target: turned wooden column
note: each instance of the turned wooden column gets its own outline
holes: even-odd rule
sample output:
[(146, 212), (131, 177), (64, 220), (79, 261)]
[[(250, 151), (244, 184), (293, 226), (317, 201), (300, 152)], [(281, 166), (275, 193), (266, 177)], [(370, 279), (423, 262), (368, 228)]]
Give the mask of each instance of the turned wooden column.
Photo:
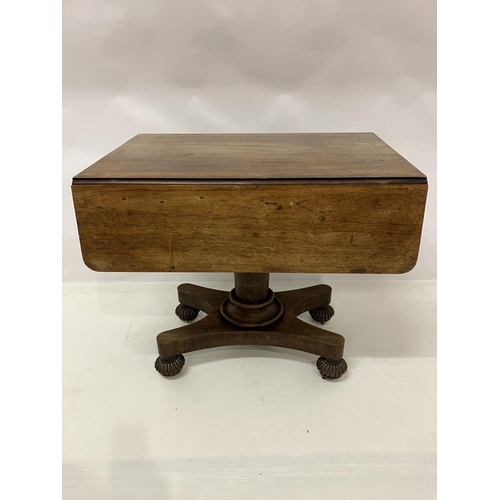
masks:
[(250, 304), (255, 304), (263, 302), (267, 299), (269, 292), (269, 281), (270, 273), (234, 273), (235, 286), (234, 290), (235, 292), (235, 296), (240, 302)]
[(284, 308), (281, 302), (269, 287), (269, 273), (234, 273), (235, 287), (231, 290), (227, 299), (223, 301), (220, 307), (220, 311), (223, 317), (234, 325), (249, 328), (257, 328), (269, 325), (279, 320), (283, 314)]

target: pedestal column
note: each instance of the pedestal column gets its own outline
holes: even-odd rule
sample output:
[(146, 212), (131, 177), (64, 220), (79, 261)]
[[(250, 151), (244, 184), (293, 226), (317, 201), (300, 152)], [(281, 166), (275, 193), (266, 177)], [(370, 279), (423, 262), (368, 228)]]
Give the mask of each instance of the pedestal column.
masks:
[(221, 303), (220, 310), (221, 315), (228, 321), (234, 325), (249, 328), (257, 328), (269, 325), (279, 320), (283, 314), (284, 308), (281, 302), (269, 287), (269, 273), (234, 273), (235, 281), (235, 286), (231, 291), (228, 298)]

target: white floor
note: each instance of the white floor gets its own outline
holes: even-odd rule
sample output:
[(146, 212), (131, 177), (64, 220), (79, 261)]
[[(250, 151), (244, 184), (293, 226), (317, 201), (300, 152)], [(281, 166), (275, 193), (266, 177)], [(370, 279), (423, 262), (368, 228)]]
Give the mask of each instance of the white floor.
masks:
[[(323, 381), (315, 367), (316, 356), (285, 349), (258, 347), (226, 347), (186, 354), (186, 364), (180, 375), (173, 379), (163, 378), (154, 369), (157, 333), (183, 324), (174, 314), (177, 283), (145, 284), (64, 285), (63, 328), (63, 499), (85, 499), (314, 499), (429, 500), (436, 498), (436, 283), (432, 281), (332, 281), (335, 317), (325, 327), (346, 336), (345, 358), (350, 370), (339, 381)], [(292, 281), (270, 282), (275, 291), (313, 285), (319, 281)], [(197, 283), (221, 289), (231, 289), (231, 281)]]

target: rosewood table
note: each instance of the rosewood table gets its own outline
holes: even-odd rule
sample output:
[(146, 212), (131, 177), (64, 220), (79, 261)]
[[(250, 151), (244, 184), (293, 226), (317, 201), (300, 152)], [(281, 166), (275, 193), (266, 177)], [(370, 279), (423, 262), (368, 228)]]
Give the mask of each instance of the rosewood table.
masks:
[(415, 266), (419, 250), (427, 190), (427, 179), (424, 175), (373, 133), (316, 133), (312, 134), (142, 134), (136, 136), (74, 177), (72, 190), (83, 260), (91, 270), (104, 272), (234, 272), (235, 286), (230, 292), (209, 289), (191, 284), (181, 284), (178, 288), (179, 303), (175, 312), (180, 319), (191, 323), (202, 310), (207, 316), (189, 325), (160, 333), (157, 337), (159, 355), (154, 366), (161, 375), (171, 376), (180, 372), (185, 362), (184, 354), (195, 350), (228, 345), (261, 345), (291, 348), (318, 355), (317, 367), (324, 378), (339, 378), (348, 368), (343, 356), (344, 338), (340, 335), (296, 318), (307, 311), (317, 323), (324, 324), (332, 318), (331, 287), (324, 284), (297, 290), (275, 293), (269, 287), (269, 273), (406, 273)]

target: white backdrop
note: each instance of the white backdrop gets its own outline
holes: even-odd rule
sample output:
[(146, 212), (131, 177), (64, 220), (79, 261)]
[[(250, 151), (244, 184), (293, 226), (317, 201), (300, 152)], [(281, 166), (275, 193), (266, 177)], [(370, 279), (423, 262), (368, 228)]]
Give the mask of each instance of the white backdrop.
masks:
[[(142, 0), (63, 0), (63, 282), (121, 281), (178, 281), (206, 279), (207, 275), (96, 273), (86, 268), (81, 258), (70, 188), (73, 176), (138, 133), (305, 132), (374, 132), (428, 176), (430, 186), (419, 261), (411, 273), (389, 277), (408, 279), (436, 279), (436, 0), (339, 0), (335, 1), (263, 0)], [(387, 275), (370, 276), (362, 275), (362, 279), (387, 279)]]

